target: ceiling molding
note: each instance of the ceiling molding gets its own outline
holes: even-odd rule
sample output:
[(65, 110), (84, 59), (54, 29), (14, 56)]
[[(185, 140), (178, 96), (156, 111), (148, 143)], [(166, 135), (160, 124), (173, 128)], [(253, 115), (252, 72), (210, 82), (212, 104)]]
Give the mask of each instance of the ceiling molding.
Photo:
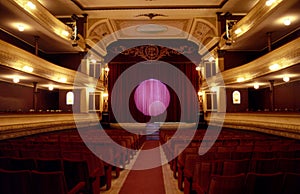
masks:
[(82, 11), (90, 11), (109, 10), (125, 10), (144, 9), (220, 9), (230, 0), (220, 0), (220, 3), (218, 4), (204, 5), (205, 4), (199, 5), (155, 5), (151, 5), (147, 6), (143, 5), (129, 6), (110, 6), (112, 7), (105, 6), (85, 7), (81, 2), (80, 4), (80, 0), (71, 0), (74, 4), (78, 6)]
[(217, 35), (218, 30), (216, 24), (216, 22), (211, 22), (213, 21), (211, 20), (216, 21), (216, 18), (211, 17), (209, 18), (195, 18), (192, 25), (188, 39), (196, 43), (199, 47), (199, 55), (203, 55), (214, 47), (218, 44), (220, 39)]
[[(136, 19), (130, 19), (132, 20), (124, 19), (125, 20), (120, 19), (118, 20), (111, 20), (111, 21), (116, 32), (116, 35), (118, 39), (138, 39), (136, 38), (145, 39), (172, 39), (177, 38), (184, 39), (188, 38), (188, 34), (192, 20), (186, 19), (176, 19), (178, 20), (170, 19), (151, 20), (143, 19), (138, 20)], [(148, 32), (150, 33), (141, 32), (137, 31), (137, 27), (144, 25), (156, 25), (164, 27), (168, 28), (167, 29), (166, 31), (157, 32), (153, 33)]]

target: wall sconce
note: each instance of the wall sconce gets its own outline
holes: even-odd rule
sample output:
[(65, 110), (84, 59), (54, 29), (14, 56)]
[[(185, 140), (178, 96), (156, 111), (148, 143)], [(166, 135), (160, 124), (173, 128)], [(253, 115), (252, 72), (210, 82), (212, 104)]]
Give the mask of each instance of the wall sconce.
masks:
[(107, 98), (108, 97), (108, 93), (103, 93), (103, 97)]

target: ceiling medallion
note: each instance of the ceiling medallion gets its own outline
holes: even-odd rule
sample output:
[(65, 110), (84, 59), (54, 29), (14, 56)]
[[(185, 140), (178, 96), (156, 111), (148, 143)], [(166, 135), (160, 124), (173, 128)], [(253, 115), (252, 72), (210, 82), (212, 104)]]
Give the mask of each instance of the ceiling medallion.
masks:
[(141, 25), (136, 28), (136, 31), (142, 33), (146, 33), (150, 34), (159, 33), (165, 32), (169, 29), (165, 26), (156, 24), (143, 24), (145, 25)]

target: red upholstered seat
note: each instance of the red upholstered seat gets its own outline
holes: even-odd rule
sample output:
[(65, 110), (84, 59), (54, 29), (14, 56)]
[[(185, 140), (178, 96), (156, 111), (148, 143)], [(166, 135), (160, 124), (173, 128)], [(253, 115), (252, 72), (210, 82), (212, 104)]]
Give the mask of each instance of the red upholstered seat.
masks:
[(244, 160), (226, 160), (223, 162), (223, 166), (222, 175), (228, 175), (226, 176), (233, 175), (244, 173), (246, 174), (248, 172), (249, 168), (249, 166), (250, 160), (246, 159), (242, 159)]
[(247, 194), (280, 194), (281, 192), (284, 178), (284, 174), (280, 172), (276, 173), (268, 174), (260, 174), (253, 172), (249, 172), (247, 175), (245, 185), (245, 189), (244, 193)]
[(3, 194), (32, 194), (31, 187), (30, 175), (30, 171), (26, 170), (16, 171), (12, 171), (0, 169), (0, 193)]
[(54, 172), (44, 172), (32, 171), (31, 174), (32, 186), (33, 184), (32, 190), (32, 194), (75, 194), (81, 192), (79, 191), (84, 191), (85, 182), (83, 181), (79, 181), (71, 187), (68, 188), (64, 174), (62, 171)]
[(298, 173), (286, 173), (285, 178), (284, 177), (283, 189), (282, 194), (298, 194), (299, 192), (300, 176), (300, 174)]
[(244, 174), (238, 174), (236, 175), (229, 176), (219, 175), (212, 175), (210, 178), (210, 182), (208, 192), (208, 194), (243, 194), (243, 191), (244, 183), (246, 175)]

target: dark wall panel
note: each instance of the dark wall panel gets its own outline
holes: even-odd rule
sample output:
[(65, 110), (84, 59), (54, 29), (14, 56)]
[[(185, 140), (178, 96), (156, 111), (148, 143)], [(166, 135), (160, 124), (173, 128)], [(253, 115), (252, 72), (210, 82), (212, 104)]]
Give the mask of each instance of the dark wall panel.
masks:
[[(226, 98), (227, 103), (226, 112), (244, 112), (248, 110), (248, 89), (242, 89), (226, 88), (226, 94), (227, 100)], [(241, 103), (239, 104), (233, 104), (232, 95), (233, 91), (235, 91), (235, 90), (239, 91), (241, 96)]]

